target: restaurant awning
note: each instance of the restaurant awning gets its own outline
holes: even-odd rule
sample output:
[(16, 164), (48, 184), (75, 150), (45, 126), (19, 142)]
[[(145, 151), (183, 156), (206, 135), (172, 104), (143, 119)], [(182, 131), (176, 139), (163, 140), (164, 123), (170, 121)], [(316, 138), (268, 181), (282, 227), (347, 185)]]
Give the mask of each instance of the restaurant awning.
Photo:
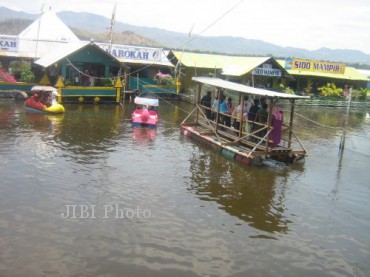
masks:
[(209, 54), (194, 53), (186, 52), (174, 51), (170, 51), (169, 56), (170, 61), (175, 64), (178, 62), (187, 67), (203, 68), (210, 69), (222, 69), (224, 65), (228, 63), (228, 56)]
[(250, 72), (256, 68), (267, 62), (269, 62), (276, 65), (276, 67), (286, 72), (284, 68), (271, 57), (250, 57), (238, 56), (222, 55), (208, 54), (194, 53), (175, 51), (170, 51), (169, 58), (173, 60), (171, 61), (175, 64), (179, 62), (183, 65), (187, 67), (201, 68), (210, 69), (217, 69), (222, 70), (222, 75), (233, 76), (241, 76)]
[[(35, 63), (46, 68), (55, 63), (79, 51), (82, 51), (82, 49), (90, 47), (90, 53), (93, 48), (95, 52), (98, 51), (101, 55), (105, 55), (110, 62), (118, 64), (122, 64), (119, 60), (109, 54), (94, 43), (95, 42), (83, 41), (79, 42), (74, 42), (63, 45), (56, 48), (46, 54), (41, 58), (35, 61)], [(104, 60), (107, 62), (108, 60)]]
[(37, 64), (46, 68), (64, 58), (68, 56), (89, 44), (90, 43), (86, 41), (84, 42), (77, 42), (69, 43), (61, 45), (60, 46), (53, 49), (48, 53), (46, 54), (41, 58), (35, 61), (35, 64)]

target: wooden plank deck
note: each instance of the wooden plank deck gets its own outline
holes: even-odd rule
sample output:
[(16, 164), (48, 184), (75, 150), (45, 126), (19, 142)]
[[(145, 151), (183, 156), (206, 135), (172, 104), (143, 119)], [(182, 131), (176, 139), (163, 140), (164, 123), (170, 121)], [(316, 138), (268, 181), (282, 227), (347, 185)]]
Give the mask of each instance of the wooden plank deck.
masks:
[[(247, 152), (251, 150), (258, 144), (247, 139), (243, 139), (233, 144), (233, 141), (239, 138), (235, 135), (239, 134), (237, 130), (224, 129), (224, 131), (218, 129), (218, 133), (223, 143), (234, 146), (234, 147), (238, 147), (242, 149)], [(201, 135), (205, 135), (210, 136), (214, 135), (216, 139), (216, 136), (210, 127), (205, 121), (200, 121), (198, 125), (192, 125), (197, 132)], [(284, 153), (288, 153), (292, 151), (292, 149), (287, 147), (282, 146), (279, 146), (272, 148), (269, 147), (267, 153), (270, 155), (275, 155)], [(265, 142), (257, 146), (256, 151), (266, 152)]]

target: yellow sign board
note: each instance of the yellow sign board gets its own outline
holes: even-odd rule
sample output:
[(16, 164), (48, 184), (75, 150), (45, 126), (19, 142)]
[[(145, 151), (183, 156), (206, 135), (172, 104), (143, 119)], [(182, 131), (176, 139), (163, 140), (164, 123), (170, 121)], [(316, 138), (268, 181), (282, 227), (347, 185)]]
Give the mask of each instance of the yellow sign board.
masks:
[(344, 74), (345, 70), (345, 64), (343, 63), (330, 62), (322, 61), (310, 60), (293, 58), (287, 58), (285, 61), (285, 69), (291, 70), (308, 71), (337, 74)]

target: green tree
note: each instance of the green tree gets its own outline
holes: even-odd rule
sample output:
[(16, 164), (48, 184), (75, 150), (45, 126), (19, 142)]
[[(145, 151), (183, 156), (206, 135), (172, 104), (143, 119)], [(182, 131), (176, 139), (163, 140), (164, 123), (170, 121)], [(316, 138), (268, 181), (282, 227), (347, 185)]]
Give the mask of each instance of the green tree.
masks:
[(321, 91), (321, 95), (325, 97), (338, 97), (342, 94), (342, 90), (341, 88), (337, 88), (335, 84), (333, 83), (328, 83), (324, 86), (317, 89), (320, 91)]
[(32, 67), (30, 62), (22, 61), (12, 61), (10, 64), (9, 69), (10, 73), (17, 79), (22, 82), (34, 82), (35, 76), (33, 72), (32, 71)]
[(368, 89), (366, 88), (360, 88), (357, 90), (353, 90), (352, 95), (352, 99), (359, 100), (366, 100), (367, 98)]
[(279, 87), (281, 92), (287, 93), (290, 94), (295, 94), (294, 90), (287, 86), (286, 88), (283, 84), (280, 84)]
[(303, 89), (302, 94), (305, 95), (310, 95), (312, 92), (312, 88), (313, 84), (312, 80), (308, 79), (306, 88)]

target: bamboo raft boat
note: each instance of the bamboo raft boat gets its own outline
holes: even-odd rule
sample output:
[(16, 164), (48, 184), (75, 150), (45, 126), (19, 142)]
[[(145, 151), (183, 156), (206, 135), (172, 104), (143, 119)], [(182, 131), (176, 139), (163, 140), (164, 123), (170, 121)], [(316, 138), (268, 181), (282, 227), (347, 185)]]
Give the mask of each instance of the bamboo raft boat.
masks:
[[(298, 161), (303, 161), (308, 154), (301, 142), (296, 135), (293, 129), (294, 125), (294, 109), (296, 100), (310, 98), (307, 96), (300, 96), (256, 88), (216, 78), (202, 77), (193, 77), (192, 80), (196, 82), (198, 86), (195, 99), (195, 108), (181, 124), (181, 134), (197, 141), (216, 150), (229, 159), (235, 160), (246, 165), (254, 164), (259, 165), (263, 159), (270, 158), (288, 163), (294, 163)], [(212, 109), (201, 104), (201, 93), (204, 85), (214, 88), (216, 93), (216, 97), (220, 102), (221, 91), (225, 90), (228, 92), (237, 94), (242, 108), (244, 105), (244, 95), (256, 97), (265, 98), (268, 105), (268, 115), (266, 124), (262, 124), (246, 120), (249, 124), (256, 124), (260, 125), (258, 131), (246, 132), (241, 123), (238, 130), (232, 127), (227, 126), (219, 122), (220, 116), (228, 116), (243, 123), (243, 114), (241, 113), (240, 118), (221, 113), (217, 108), (215, 121), (209, 119), (205, 114), (206, 111)], [(272, 112), (274, 107), (280, 101), (289, 101), (290, 105), (290, 114), (289, 125), (285, 126), (285, 129), (281, 138), (281, 143), (273, 146), (271, 141), (269, 135), (273, 129), (272, 122)], [(265, 130), (263, 137), (259, 136), (261, 130)]]

